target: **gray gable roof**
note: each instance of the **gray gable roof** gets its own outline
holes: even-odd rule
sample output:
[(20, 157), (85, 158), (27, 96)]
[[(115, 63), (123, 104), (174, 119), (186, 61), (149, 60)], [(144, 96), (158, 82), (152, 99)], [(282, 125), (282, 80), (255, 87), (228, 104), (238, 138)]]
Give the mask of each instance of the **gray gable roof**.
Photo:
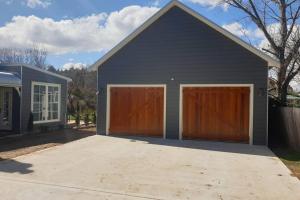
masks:
[(45, 70), (39, 68), (31, 65), (25, 64), (0, 64), (0, 68), (1, 70), (1, 66), (10, 67), (10, 66), (19, 67), (24, 67), (29, 68), (34, 70), (39, 71), (46, 74), (60, 78), (65, 80), (69, 82), (73, 81), (72, 80), (72, 79), (65, 76), (60, 75), (56, 73), (55, 73)]
[(22, 86), (21, 79), (17, 74), (10, 72), (8, 72), (0, 71), (0, 86), (18, 87)]

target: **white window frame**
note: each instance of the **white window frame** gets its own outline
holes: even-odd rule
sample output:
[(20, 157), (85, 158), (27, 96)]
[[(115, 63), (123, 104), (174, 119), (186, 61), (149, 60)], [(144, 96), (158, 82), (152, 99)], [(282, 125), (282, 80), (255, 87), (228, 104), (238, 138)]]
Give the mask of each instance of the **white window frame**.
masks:
[(47, 120), (34, 121), (33, 124), (38, 124), (54, 122), (59, 122), (61, 117), (60, 115), (61, 111), (61, 84), (48, 83), (42, 82), (35, 82), (33, 81), (31, 85), (31, 112), (33, 112), (34, 88), (35, 85), (44, 86), (45, 86), (46, 90), (46, 119), (48, 118), (48, 87), (50, 86), (54, 87), (58, 87), (58, 118), (56, 119), (51, 120)]

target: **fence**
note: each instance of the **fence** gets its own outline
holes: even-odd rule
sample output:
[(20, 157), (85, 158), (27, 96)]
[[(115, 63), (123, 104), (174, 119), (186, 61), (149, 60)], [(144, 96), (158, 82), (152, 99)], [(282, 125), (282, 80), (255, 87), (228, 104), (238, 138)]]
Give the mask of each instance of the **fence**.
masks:
[(300, 151), (300, 108), (286, 107), (281, 107), (277, 108), (273, 107), (270, 107), (269, 112), (269, 141), (270, 145), (283, 144), (287, 145), (293, 149), (299, 151)]

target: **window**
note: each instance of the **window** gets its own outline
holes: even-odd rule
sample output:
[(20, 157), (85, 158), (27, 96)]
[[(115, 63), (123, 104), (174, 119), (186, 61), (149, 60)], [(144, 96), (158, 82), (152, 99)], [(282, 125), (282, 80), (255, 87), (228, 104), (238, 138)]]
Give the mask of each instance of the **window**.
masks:
[(36, 123), (46, 122), (59, 121), (60, 105), (60, 85), (56, 84), (42, 83), (33, 82), (32, 85), (32, 104), (31, 108), (33, 115), (33, 121)]

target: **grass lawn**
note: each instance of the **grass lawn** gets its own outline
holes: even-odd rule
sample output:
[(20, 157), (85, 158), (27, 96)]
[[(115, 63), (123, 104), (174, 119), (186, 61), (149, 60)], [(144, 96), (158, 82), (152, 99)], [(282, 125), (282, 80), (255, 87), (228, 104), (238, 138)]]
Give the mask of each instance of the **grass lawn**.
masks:
[(14, 158), (22, 155), (27, 154), (44, 149), (55, 146), (70, 142), (76, 140), (84, 138), (90, 136), (95, 135), (95, 128), (86, 128), (82, 129), (77, 130), (73, 129), (69, 129), (51, 132), (36, 134), (31, 134), (14, 137), (10, 137), (0, 138), (0, 161), (2, 160)]
[(293, 174), (294, 175), (300, 179), (300, 152), (295, 152), (295, 151), (283, 148), (272, 148), (272, 150), (282, 161), (292, 172)]

